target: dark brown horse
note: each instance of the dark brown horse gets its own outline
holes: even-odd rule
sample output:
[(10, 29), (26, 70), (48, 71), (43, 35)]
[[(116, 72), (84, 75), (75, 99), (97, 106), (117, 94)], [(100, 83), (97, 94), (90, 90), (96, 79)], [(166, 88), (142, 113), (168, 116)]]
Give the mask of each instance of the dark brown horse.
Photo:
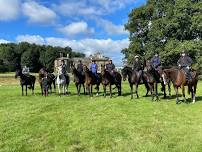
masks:
[(80, 97), (81, 84), (82, 85), (84, 90), (84, 95), (85, 93), (85, 84), (84, 86), (85, 82), (85, 75), (84, 75), (77, 71), (77, 69), (76, 69), (74, 64), (71, 65), (71, 70), (74, 77), (74, 81), (77, 89), (77, 93)]
[(173, 69), (167, 69), (163, 70), (163, 72), (162, 76), (164, 84), (166, 84), (168, 81), (169, 80), (172, 82), (176, 93), (176, 104), (179, 104), (178, 90), (181, 86), (182, 90), (182, 92), (184, 99), (185, 103), (186, 102), (185, 91), (185, 86), (188, 86), (188, 91), (189, 95), (191, 92), (191, 98), (194, 104), (195, 102), (195, 97), (196, 91), (198, 80), (198, 73), (194, 70), (193, 69), (191, 73), (192, 77), (192, 81), (188, 83), (186, 79), (186, 77), (185, 72), (181, 69), (171, 68)]
[[(124, 82), (128, 76), (128, 80), (131, 90), (131, 99), (133, 99), (133, 85), (135, 85), (135, 92), (137, 96), (137, 98), (139, 98), (138, 91), (138, 86), (142, 84), (144, 84), (147, 90), (146, 96), (147, 96), (150, 89), (148, 84), (146, 80), (147, 80), (146, 75), (147, 74), (141, 73), (144, 71), (138, 71), (140, 72), (133, 70), (131, 69), (133, 68), (126, 66), (122, 69), (122, 75)], [(141, 77), (141, 74), (143, 74), (143, 77)]]
[(101, 75), (97, 73), (97, 77), (89, 70), (87, 66), (84, 66), (85, 80), (86, 89), (87, 89), (89, 96), (93, 96), (93, 90), (92, 92), (93, 88), (93, 85), (97, 85), (96, 86), (97, 93), (96, 96), (98, 96), (99, 90), (99, 86), (101, 82)]
[(24, 96), (24, 85), (26, 89), (26, 97), (27, 95), (27, 88), (31, 89), (32, 90), (32, 94), (34, 94), (34, 89), (35, 85), (36, 77), (31, 75), (28, 76), (22, 73), (22, 69), (20, 68), (21, 69), (17, 69), (15, 74), (15, 78), (20, 77), (20, 84), (22, 88), (22, 96)]
[[(162, 88), (160, 89), (163, 91), (164, 95), (164, 100), (166, 97), (166, 88), (162, 80), (162, 77), (161, 77), (163, 69), (162, 67), (159, 67), (157, 71), (155, 68), (154, 68), (149, 60), (146, 61), (146, 65), (145, 67), (147, 72), (145, 72), (146, 76), (146, 79), (148, 83), (150, 90), (152, 94), (152, 99), (153, 101), (155, 96), (157, 101), (159, 100), (158, 91), (158, 83), (160, 83)], [(170, 82), (168, 85), (169, 95), (171, 94), (170, 91), (171, 93), (170, 86)]]
[(42, 80), (43, 77), (44, 79), (45, 75), (47, 75), (48, 85), (49, 88), (52, 93), (52, 84), (54, 88), (54, 92), (56, 92), (56, 87), (55, 80), (56, 78), (54, 74), (48, 72), (45, 68), (41, 68), (39, 71), (39, 82), (41, 89), (41, 94), (43, 95)]
[[(118, 90), (118, 96), (121, 96), (122, 78), (121, 74), (117, 72), (114, 73), (115, 77), (111, 75), (109, 71), (106, 70), (104, 64), (103, 66), (102, 64), (101, 69), (102, 82), (104, 93), (104, 97), (106, 97), (106, 88), (109, 84), (110, 93), (110, 97), (112, 97), (112, 85), (115, 85)], [(115, 80), (116, 78), (116, 82)]]

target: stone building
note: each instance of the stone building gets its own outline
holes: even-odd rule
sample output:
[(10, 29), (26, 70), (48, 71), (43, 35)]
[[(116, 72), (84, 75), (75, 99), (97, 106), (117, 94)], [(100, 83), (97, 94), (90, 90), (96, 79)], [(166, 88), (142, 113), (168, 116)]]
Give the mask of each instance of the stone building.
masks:
[(60, 66), (61, 62), (61, 60), (64, 60), (66, 65), (67, 65), (67, 70), (68, 74), (70, 72), (70, 68), (71, 64), (74, 64), (76, 67), (79, 62), (79, 60), (81, 60), (83, 64), (88, 66), (89, 67), (91, 63), (92, 60), (95, 60), (98, 66), (98, 72), (101, 72), (101, 65), (105, 65), (109, 59), (110, 58), (103, 56), (100, 52), (96, 52), (98, 53), (93, 54), (88, 57), (83, 58), (79, 58), (75, 57), (76, 58), (70, 58), (68, 54), (67, 55), (65, 58), (62, 54), (60, 54), (60, 58), (57, 58), (54, 62), (54, 70), (57, 71), (57, 67)]

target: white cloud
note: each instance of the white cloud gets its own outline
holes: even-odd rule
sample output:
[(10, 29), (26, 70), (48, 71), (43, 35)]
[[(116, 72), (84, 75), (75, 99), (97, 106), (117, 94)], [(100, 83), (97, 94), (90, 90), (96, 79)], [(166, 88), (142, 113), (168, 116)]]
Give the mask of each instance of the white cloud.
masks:
[(58, 12), (63, 14), (64, 15), (68, 16), (72, 17), (71, 16), (75, 17), (75, 15), (80, 16), (98, 15), (101, 16), (114, 12), (122, 8), (126, 7), (126, 5), (131, 3), (136, 1), (134, 0), (112, 0), (114, 1), (110, 0), (85, 0), (81, 1), (65, 0), (66, 1), (62, 1), (59, 5), (54, 5), (54, 7)]
[(116, 25), (114, 24), (110, 21), (102, 19), (98, 19), (97, 17), (96, 21), (98, 26), (103, 27), (106, 32), (110, 35), (127, 35), (128, 33), (128, 32), (124, 30), (124, 26), (122, 25)]
[(20, 4), (19, 0), (0, 0), (0, 20), (3, 21), (11, 20), (16, 19), (19, 13), (20, 9)]
[(71, 1), (66, 1), (64, 2), (63, 2), (59, 5), (55, 5), (54, 7), (58, 12), (59, 13), (64, 14), (62, 15), (71, 16), (69, 17), (74, 16), (74, 18), (76, 14), (76, 16), (85, 15), (92, 15), (90, 14), (99, 15), (102, 13), (96, 9), (96, 7), (88, 5), (87, 5), (85, 1), (77, 1), (69, 2)]
[(10, 41), (4, 39), (0, 39), (0, 44), (3, 44), (10, 43)]
[(63, 38), (50, 37), (46, 37), (44, 38), (38, 35), (19, 35), (16, 39), (17, 42), (25, 42), (34, 43), (42, 45), (42, 44), (55, 46), (59, 46), (64, 47), (69, 46), (74, 50), (84, 53), (87, 55), (93, 54), (94, 53), (98, 51), (102, 52), (104, 55), (110, 57), (115, 60), (116, 65), (121, 65), (121, 60), (123, 56), (121, 53), (121, 50), (127, 47), (128, 47), (129, 43), (128, 39), (117, 40), (107, 39), (87, 39), (75, 40), (71, 40)]
[(29, 18), (29, 22), (36, 23), (48, 24), (49, 23), (51, 24), (55, 22), (55, 20), (57, 17), (56, 13), (52, 10), (48, 8), (33, 1), (30, 1), (23, 3), (22, 8), (24, 15), (28, 17)]
[(16, 41), (19, 42), (27, 42), (31, 43), (40, 44), (40, 45), (45, 44), (45, 42), (44, 38), (38, 35), (19, 35), (18, 37), (17, 35)]
[(90, 34), (94, 33), (94, 29), (90, 28), (88, 28), (88, 24), (86, 22), (82, 21), (80, 22), (74, 22), (64, 27), (58, 29), (58, 31), (59, 31), (65, 35), (67, 36), (71, 36), (79, 34)]

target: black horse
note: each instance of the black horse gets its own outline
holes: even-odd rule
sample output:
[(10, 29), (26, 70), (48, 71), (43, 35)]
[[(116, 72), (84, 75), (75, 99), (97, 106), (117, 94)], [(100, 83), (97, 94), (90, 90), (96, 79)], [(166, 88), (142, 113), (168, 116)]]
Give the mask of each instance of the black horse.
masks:
[(48, 72), (45, 68), (41, 68), (39, 71), (39, 82), (41, 89), (41, 94), (43, 95), (42, 81), (42, 77), (43, 79), (45, 75), (47, 75), (48, 85), (49, 88), (52, 93), (52, 84), (54, 88), (54, 92), (56, 92), (56, 85), (55, 81), (56, 77), (54, 74)]
[(22, 73), (22, 69), (17, 69), (15, 74), (15, 78), (20, 77), (20, 84), (22, 88), (22, 96), (24, 96), (24, 85), (26, 89), (26, 97), (27, 95), (27, 88), (31, 89), (32, 90), (32, 94), (34, 94), (34, 89), (36, 78), (35, 76), (30, 75), (28, 76)]
[[(146, 71), (147, 81), (149, 85), (150, 90), (152, 94), (152, 99), (153, 101), (155, 96), (157, 101), (159, 100), (158, 93), (158, 83), (160, 83), (162, 88), (161, 87), (161, 91), (163, 91), (164, 95), (164, 99), (166, 99), (166, 87), (164, 83), (162, 77), (164, 67), (160, 67), (159, 66), (158, 71), (154, 68), (149, 60), (147, 61), (146, 62), (146, 67), (147, 73)], [(171, 95), (170, 82), (168, 84), (169, 95)]]
[(118, 96), (121, 96), (122, 79), (122, 77), (120, 73), (116, 72), (114, 73), (115, 77), (111, 75), (109, 71), (106, 70), (104, 65), (101, 65), (101, 71), (102, 81), (104, 93), (104, 97), (106, 97), (106, 88), (109, 84), (110, 93), (110, 97), (112, 97), (112, 85), (115, 85), (118, 90)]
[(80, 97), (81, 84), (82, 85), (84, 90), (84, 95), (85, 93), (85, 85), (84, 87), (85, 81), (85, 75), (84, 75), (77, 71), (78, 70), (74, 67), (76, 66), (72, 64), (71, 66), (71, 70), (74, 77), (74, 81), (77, 89), (77, 93)]
[(96, 94), (98, 97), (99, 90), (99, 86), (101, 82), (101, 77), (100, 72), (99, 74), (98, 72), (96, 77), (92, 72), (92, 71), (89, 70), (87, 66), (84, 66), (85, 80), (86, 88), (88, 92), (89, 96), (93, 96), (93, 93), (92, 88), (93, 90), (93, 85), (96, 85), (97, 94)]
[(139, 98), (138, 91), (138, 86), (142, 84), (144, 84), (147, 90), (146, 97), (148, 94), (150, 89), (148, 84), (146, 80), (147, 78), (145, 73), (142, 72), (144, 71), (136, 71), (131, 69), (133, 68), (126, 66), (122, 69), (122, 74), (124, 82), (128, 76), (128, 80), (131, 90), (131, 99), (133, 99), (133, 85), (135, 85), (136, 89), (135, 88), (135, 92), (137, 96), (137, 98)]

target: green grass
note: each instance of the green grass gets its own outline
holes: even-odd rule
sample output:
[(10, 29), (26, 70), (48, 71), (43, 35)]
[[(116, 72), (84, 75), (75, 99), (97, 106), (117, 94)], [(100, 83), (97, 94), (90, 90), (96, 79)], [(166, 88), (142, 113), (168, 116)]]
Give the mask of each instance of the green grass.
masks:
[[(151, 97), (142, 97), (145, 91), (143, 87), (140, 88), (140, 99), (130, 100), (128, 83), (124, 83), (123, 88), (124, 96), (118, 97), (115, 94), (112, 99), (100, 96), (91, 98), (83, 95), (79, 98), (75, 93), (75, 86), (71, 84), (70, 89), (71, 95), (60, 97), (54, 94), (47, 97), (41, 97), (38, 85), (35, 96), (31, 96), (30, 91), (28, 97), (22, 97), (20, 87), (14, 83), (17, 81), (15, 79), (11, 85), (9, 81), (0, 81), (0, 114), (0, 151), (4, 152), (11, 151), (19, 152), (28, 151), (43, 151), (47, 152), (56, 151), (60, 152), (67, 151), (73, 152), (86, 151), (95, 152), (99, 151), (108, 152), (112, 151), (117, 152), (126, 152), (143, 151), (148, 152), (152, 151), (157, 152), (190, 152), (202, 152), (202, 87), (197, 90), (198, 100), (195, 104), (187, 104), (183, 103), (179, 105), (175, 105), (175, 99), (162, 99), (158, 102), (151, 102)], [(198, 85), (201, 86), (202, 82)]]

